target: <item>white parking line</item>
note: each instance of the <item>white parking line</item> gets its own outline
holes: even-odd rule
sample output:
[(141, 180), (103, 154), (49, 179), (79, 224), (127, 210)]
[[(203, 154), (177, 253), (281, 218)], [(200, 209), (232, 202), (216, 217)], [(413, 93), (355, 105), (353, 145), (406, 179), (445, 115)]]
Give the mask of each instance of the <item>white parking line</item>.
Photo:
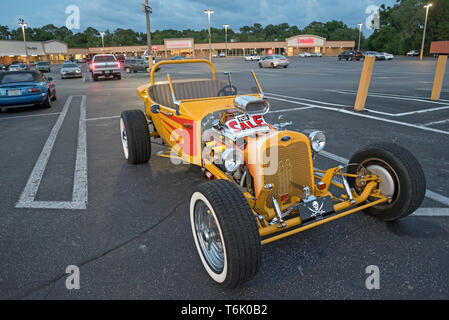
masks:
[[(442, 106), (444, 107), (439, 107), (435, 108), (418, 110), (409, 112), (399, 113), (391, 113), (378, 111), (366, 108), (364, 109), (370, 112), (389, 116), (394, 117), (399, 117), (404, 116), (424, 113), (443, 110), (445, 109), (449, 109), (449, 106)], [(352, 106), (332, 103), (314, 100), (295, 97), (288, 96), (284, 96), (277, 94), (270, 93), (266, 93), (266, 94), (274, 96), (281, 97), (298, 100), (303, 101), (305, 101), (327, 105), (339, 107), (345, 107), (352, 108)]]
[(122, 116), (111, 116), (107, 117), (102, 117), (94, 118), (86, 119), (86, 121), (96, 121), (100, 120), (111, 119), (119, 118)]
[[(368, 96), (373, 97), (377, 97), (390, 99), (401, 100), (414, 101), (428, 103), (444, 105), (448, 104), (447, 103), (447, 101), (433, 101), (429, 99), (423, 99), (416, 97), (397, 96), (386, 94), (382, 94), (368, 93)], [(346, 91), (329, 89), (328, 91), (344, 94), (356, 95), (358, 93), (356, 92)]]
[(326, 102), (314, 100), (302, 98), (294, 97), (290, 96), (282, 95), (271, 93), (266, 93), (266, 94), (278, 97), (292, 99), (303, 101), (311, 102), (314, 103), (318, 103), (326, 105), (341, 107), (350, 107), (352, 106), (346, 105), (338, 104)]
[(448, 123), (449, 121), (449, 119), (445, 119), (445, 120), (430, 122), (425, 124), (422, 124), (422, 126), (430, 126), (435, 125)]
[(310, 109), (315, 108), (313, 107), (303, 107), (299, 108), (295, 108), (289, 109), (278, 110), (270, 111), (270, 114), (277, 113), (285, 112), (296, 111)]
[[(426, 190), (426, 197), (434, 201), (447, 206), (448, 208), (420, 208), (412, 215), (417, 216), (449, 216), (449, 202), (449, 198), (442, 195), (434, 192), (430, 190)], [(344, 158), (326, 151), (322, 151), (319, 155), (323, 156), (327, 158), (343, 164), (349, 164), (349, 159)]]
[(3, 120), (17, 119), (26, 118), (36, 117), (47, 116), (58, 115), (61, 113), (47, 113), (43, 114), (29, 115), (24, 116), (20, 116), (10, 117), (0, 118), (0, 121)]
[(443, 106), (445, 107), (440, 107), (428, 109), (424, 109), (420, 110), (394, 114), (385, 112), (378, 111), (366, 108), (365, 109), (370, 112), (374, 113), (381, 114), (393, 117), (399, 117), (411, 115), (420, 114), (430, 112), (438, 111), (442, 110), (449, 109), (449, 106)]
[[(374, 94), (381, 95), (391, 97), (400, 97), (404, 98), (421, 99), (427, 101), (425, 102), (432, 101), (427, 97), (413, 96), (407, 95), (393, 94), (387, 93), (371, 92), (369, 93)], [(357, 94), (357, 91), (348, 90), (344, 89), (341, 89), (337, 91), (347, 92), (350, 93)], [(445, 99), (439, 99), (439, 101), (444, 102), (449, 102), (449, 100)], [(329, 89), (326, 91), (333, 91), (336, 89)], [(433, 88), (428, 88), (427, 91), (431, 91), (432, 89)], [(432, 83), (434, 82), (430, 82), (428, 83)], [(417, 89), (415, 90), (420, 90), (418, 89)]]
[[(87, 188), (87, 157), (86, 124), (85, 120), (86, 116), (86, 96), (70, 96), (67, 100), (60, 115), (55, 123), (40, 155), (16, 206), (16, 208), (53, 209), (85, 210), (87, 206), (88, 195)], [(57, 137), (68, 111), (70, 105), (74, 97), (81, 97), (78, 140), (73, 190), (72, 197), (72, 201), (68, 202), (48, 201), (35, 201), (38, 190)]]
[[(357, 113), (349, 110), (329, 107), (319, 105), (315, 104), (306, 103), (285, 99), (279, 98), (272, 96), (267, 95), (268, 98), (275, 100), (283, 101), (295, 104), (303, 105), (331, 111), (343, 113), (359, 117), (371, 119), (384, 122), (410, 127), (421, 130), (433, 132), (446, 135), (449, 135), (448, 131), (441, 130), (403, 122), (398, 121), (374, 116), (361, 113)], [(292, 108), (291, 111), (295, 111)]]

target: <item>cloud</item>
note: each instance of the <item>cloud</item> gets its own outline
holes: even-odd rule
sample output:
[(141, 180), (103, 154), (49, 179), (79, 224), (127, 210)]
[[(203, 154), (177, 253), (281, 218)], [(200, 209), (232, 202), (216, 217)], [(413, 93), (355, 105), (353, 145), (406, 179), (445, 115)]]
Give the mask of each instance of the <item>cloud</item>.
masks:
[[(320, 21), (339, 20), (354, 28), (361, 21), (365, 21), (367, 17), (365, 10), (368, 5), (374, 4), (379, 6), (383, 3), (393, 5), (395, 0), (292, 0), (201, 0), (149, 0), (154, 12), (151, 16), (152, 29), (193, 29), (197, 30), (207, 28), (207, 16), (203, 11), (208, 8), (216, 10), (212, 17), (212, 26), (220, 28), (224, 24), (230, 24), (232, 29), (237, 31), (241, 26), (257, 23), (264, 25), (271, 24), (278, 24), (284, 22), (303, 28), (313, 21)], [(115, 30), (116, 28), (131, 29), (142, 32), (146, 31), (145, 17), (141, 8), (142, 0), (113, 1), (109, 0), (60, 0), (56, 1), (28, 0), (22, 0), (20, 6), (13, 6), (0, 10), (0, 24), (5, 24), (12, 28), (17, 28), (17, 21), (19, 17), (25, 18), (31, 27), (38, 27), (52, 23), (58, 26), (64, 25), (66, 19), (65, 8), (69, 5), (77, 5), (80, 9), (82, 30), (90, 26), (100, 30)]]

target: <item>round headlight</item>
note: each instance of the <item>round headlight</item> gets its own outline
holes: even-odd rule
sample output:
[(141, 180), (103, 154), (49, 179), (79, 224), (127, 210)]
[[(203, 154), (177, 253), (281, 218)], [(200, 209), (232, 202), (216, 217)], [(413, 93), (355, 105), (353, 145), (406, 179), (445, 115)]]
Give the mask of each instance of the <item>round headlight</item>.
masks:
[(243, 155), (238, 150), (234, 148), (232, 148), (225, 150), (222, 154), (222, 163), (224, 166), (227, 172), (235, 172), (240, 166), (244, 164)]
[(325, 148), (326, 144), (326, 138), (325, 134), (321, 131), (313, 131), (309, 136), (309, 137), (311, 144), (312, 150), (315, 152), (320, 152)]

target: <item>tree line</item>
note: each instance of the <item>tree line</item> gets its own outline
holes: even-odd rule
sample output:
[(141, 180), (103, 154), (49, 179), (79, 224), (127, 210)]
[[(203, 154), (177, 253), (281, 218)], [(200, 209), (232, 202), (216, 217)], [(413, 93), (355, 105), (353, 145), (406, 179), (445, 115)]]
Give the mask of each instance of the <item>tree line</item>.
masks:
[(449, 0), (397, 0), (395, 5), (391, 7), (381, 6), (380, 11), (380, 29), (375, 31), (368, 39), (365, 44), (368, 49), (384, 52), (391, 52), (395, 54), (403, 54), (414, 49), (419, 50), (421, 47), (426, 10), (423, 6), (431, 2), (432, 6), (429, 10), (428, 21), (426, 35), (425, 52), (429, 52), (430, 45), (431, 41), (449, 41)]
[[(244, 26), (237, 31), (228, 28), (228, 41), (243, 42), (282, 41), (290, 37), (302, 34), (311, 34), (320, 36), (332, 40), (358, 40), (359, 29), (349, 27), (341, 21), (331, 21), (326, 23), (320, 22), (313, 22), (301, 30), (296, 26), (292, 26), (287, 23), (282, 23), (277, 25), (269, 24), (264, 27), (258, 22), (251, 26)], [(91, 27), (86, 28), (83, 32), (75, 33), (68, 29), (64, 26), (59, 28), (52, 24), (38, 28), (26, 28), (26, 38), (30, 41), (45, 41), (53, 39), (65, 42), (72, 48), (77, 48), (100, 47), (102, 42), (100, 31)], [(130, 29), (123, 29), (119, 28), (113, 31), (106, 30), (104, 36), (105, 46), (115, 46), (144, 45), (148, 42), (146, 33), (134, 31)], [(153, 44), (164, 44), (164, 39), (173, 38), (193, 38), (196, 43), (208, 43), (208, 29), (198, 30), (189, 29), (183, 30), (166, 29), (153, 31), (151, 35)], [(0, 26), (0, 39), (5, 40), (23, 40), (22, 30), (20, 27), (11, 31), (7, 26)], [(218, 28), (211, 28), (211, 34), (212, 42), (225, 42), (225, 33), (224, 29)]]

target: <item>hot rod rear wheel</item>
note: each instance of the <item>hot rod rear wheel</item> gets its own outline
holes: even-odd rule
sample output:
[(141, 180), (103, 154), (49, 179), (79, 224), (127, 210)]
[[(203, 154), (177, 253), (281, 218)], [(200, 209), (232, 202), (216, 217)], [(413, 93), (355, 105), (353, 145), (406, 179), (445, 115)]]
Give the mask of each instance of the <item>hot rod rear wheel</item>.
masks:
[[(389, 194), (392, 198), (391, 204), (383, 204), (366, 209), (365, 212), (386, 221), (394, 221), (405, 217), (411, 214), (419, 208), (425, 196), (426, 188), (426, 179), (422, 168), (415, 156), (406, 149), (393, 143), (376, 143), (364, 147), (355, 153), (349, 162), (352, 164), (360, 164), (357, 166), (349, 166), (348, 173), (357, 174), (365, 174), (365, 169), (383, 178), (380, 187), (381, 194)], [(355, 179), (350, 179), (349, 182), (359, 193), (361, 187)]]
[(151, 145), (148, 124), (145, 114), (139, 110), (131, 110), (129, 111), (124, 111), (121, 116), (120, 123), (120, 130), (122, 143), (125, 156), (130, 164), (140, 164), (148, 162), (151, 156)]
[(198, 186), (192, 195), (190, 205), (190, 214), (191, 224), (194, 240), (203, 265), (210, 276), (214, 281), (224, 287), (231, 288), (237, 287), (252, 279), (258, 271), (261, 260), (261, 243), (255, 217), (247, 201), (238, 187), (232, 182), (225, 180), (207, 182)]

